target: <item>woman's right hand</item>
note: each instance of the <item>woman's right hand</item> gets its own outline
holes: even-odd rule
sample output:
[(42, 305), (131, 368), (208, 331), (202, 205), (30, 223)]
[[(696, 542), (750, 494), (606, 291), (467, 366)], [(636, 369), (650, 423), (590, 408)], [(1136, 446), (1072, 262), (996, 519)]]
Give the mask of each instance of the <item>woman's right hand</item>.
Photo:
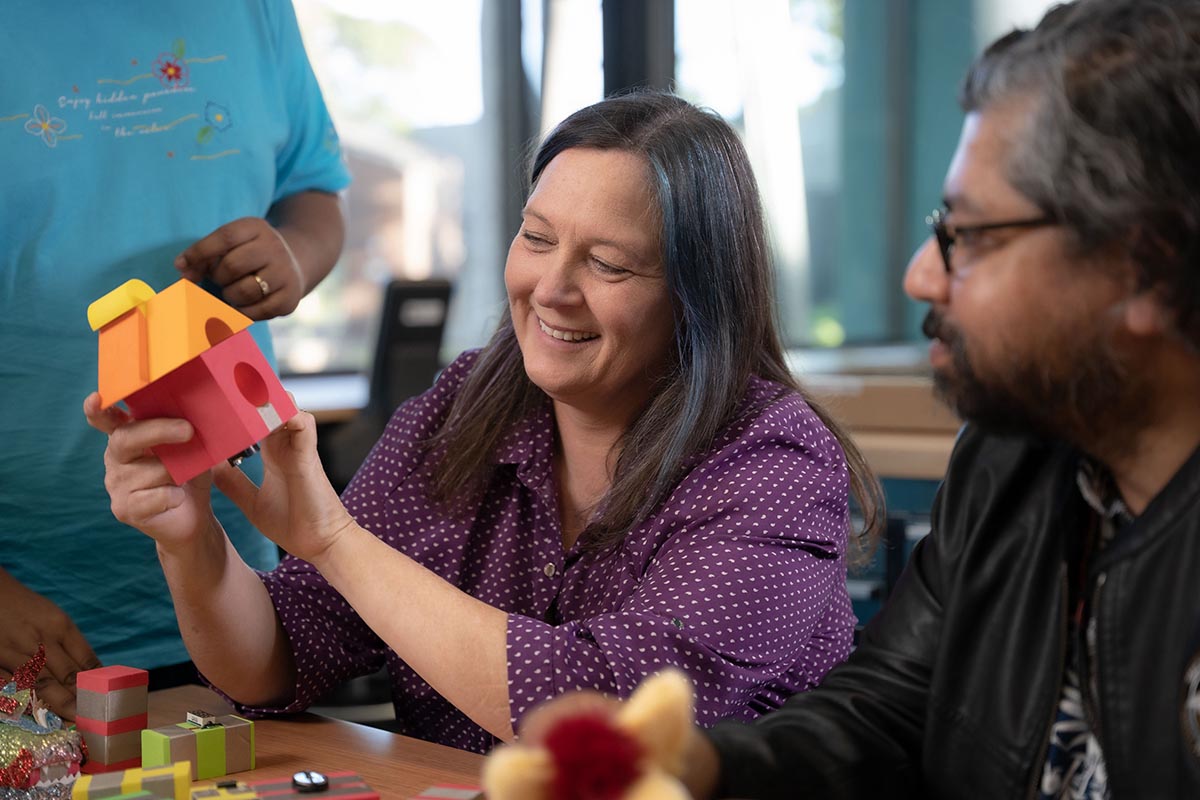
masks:
[(210, 498), (212, 480), (210, 472), (205, 472), (181, 486), (176, 486), (163, 463), (150, 449), (156, 445), (187, 442), (193, 435), (192, 426), (186, 420), (165, 418), (137, 421), (115, 406), (105, 409), (101, 408), (99, 394), (93, 393), (85, 399), (83, 408), (89, 424), (110, 437), (104, 456), (106, 472), (105, 485), (110, 496), (112, 513), (121, 522), (136, 528), (152, 538), (164, 549), (190, 544), (215, 527)]

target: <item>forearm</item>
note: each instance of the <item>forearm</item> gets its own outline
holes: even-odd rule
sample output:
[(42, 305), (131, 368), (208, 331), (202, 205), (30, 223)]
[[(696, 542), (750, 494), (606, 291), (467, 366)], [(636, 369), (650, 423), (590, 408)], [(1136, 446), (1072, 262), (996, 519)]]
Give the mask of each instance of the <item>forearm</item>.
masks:
[(288, 700), (295, 682), (295, 668), (290, 646), (266, 589), (260, 579), (242, 560), (214, 518), (209, 534), (169, 550), (159, 545), (158, 554), (172, 597), (181, 633), (188, 650), (198, 669), (211, 681), (234, 699), (248, 705), (274, 705)]
[(337, 195), (319, 191), (302, 191), (284, 198), (273, 205), (268, 213), (268, 218), (284, 238), (298, 265), (303, 283), (303, 294), (307, 294), (332, 271), (342, 250), (344, 238), (344, 222)]
[(719, 758), (715, 748), (709, 740), (699, 729), (693, 728), (684, 758), (684, 772), (682, 779), (688, 791), (695, 800), (708, 800), (715, 795), (719, 774)]
[(507, 614), (469, 596), (355, 524), (314, 563), (332, 586), (337, 589), (375, 633), (430, 685), (475, 722), (504, 741), (514, 738), (509, 715), (506, 644)]

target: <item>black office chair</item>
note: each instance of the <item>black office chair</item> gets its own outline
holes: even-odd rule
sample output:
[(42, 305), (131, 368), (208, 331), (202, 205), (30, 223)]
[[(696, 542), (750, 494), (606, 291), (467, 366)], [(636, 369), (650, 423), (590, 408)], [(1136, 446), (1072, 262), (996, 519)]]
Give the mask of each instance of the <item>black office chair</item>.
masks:
[[(370, 381), (368, 404), (355, 418), (319, 440), (319, 451), (329, 479), (340, 494), (382, 433), (395, 408), (408, 398), (423, 392), (431, 386), (441, 368), (439, 353), (452, 284), (443, 280), (394, 280), (386, 288)], [(320, 699), (309, 710), (325, 715), (394, 730), (396, 724), (390, 698), (390, 678), (385, 670), (345, 682)]]
[(340, 494), (385, 428), (395, 408), (405, 400), (423, 392), (431, 386), (442, 366), (439, 354), (451, 290), (451, 282), (444, 280), (394, 280), (386, 287), (370, 381), (368, 404), (358, 416), (324, 439), (321, 446), (321, 455), (331, 482)]

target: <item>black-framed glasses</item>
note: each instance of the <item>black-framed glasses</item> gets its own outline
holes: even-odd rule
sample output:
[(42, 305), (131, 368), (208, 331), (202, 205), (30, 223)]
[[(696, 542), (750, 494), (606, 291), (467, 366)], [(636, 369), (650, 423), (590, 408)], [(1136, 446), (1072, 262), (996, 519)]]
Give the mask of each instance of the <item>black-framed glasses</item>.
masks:
[(945, 218), (947, 211), (943, 208), (937, 208), (926, 217), (926, 221), (937, 240), (946, 273), (952, 273), (952, 253), (958, 239), (963, 236), (988, 231), (1010, 228), (1028, 229), (1059, 224), (1057, 220), (1047, 215), (1036, 218), (961, 226), (948, 227)]

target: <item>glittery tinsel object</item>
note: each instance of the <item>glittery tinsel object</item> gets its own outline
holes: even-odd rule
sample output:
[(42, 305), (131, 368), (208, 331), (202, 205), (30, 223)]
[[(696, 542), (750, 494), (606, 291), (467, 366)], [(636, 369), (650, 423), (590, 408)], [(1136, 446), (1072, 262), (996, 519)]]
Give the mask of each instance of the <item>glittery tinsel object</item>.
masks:
[(40, 787), (33, 789), (15, 789), (7, 787), (0, 787), (0, 800), (71, 800), (73, 788), (73, 781), (66, 783), (57, 783), (44, 787)]
[(39, 644), (38, 649), (34, 656), (13, 673), (12, 680), (16, 685), (18, 689), (35, 689), (37, 681), (37, 677), (46, 666), (46, 656), (44, 644)]
[(54, 777), (66, 777), (77, 774), (84, 758), (81, 737), (76, 730), (57, 730), (49, 733), (37, 734), (8, 724), (0, 726), (0, 763), (5, 765), (0, 771), (0, 787), (19, 788), (29, 788), (43, 778)]
[(78, 731), (64, 728), (61, 718), (41, 705), (36, 694), (36, 678), (45, 666), (45, 649), (40, 645), (37, 654), (13, 674), (13, 679), (0, 689), (0, 800), (56, 800), (70, 796), (71, 788), (86, 757), (85, 745)]

